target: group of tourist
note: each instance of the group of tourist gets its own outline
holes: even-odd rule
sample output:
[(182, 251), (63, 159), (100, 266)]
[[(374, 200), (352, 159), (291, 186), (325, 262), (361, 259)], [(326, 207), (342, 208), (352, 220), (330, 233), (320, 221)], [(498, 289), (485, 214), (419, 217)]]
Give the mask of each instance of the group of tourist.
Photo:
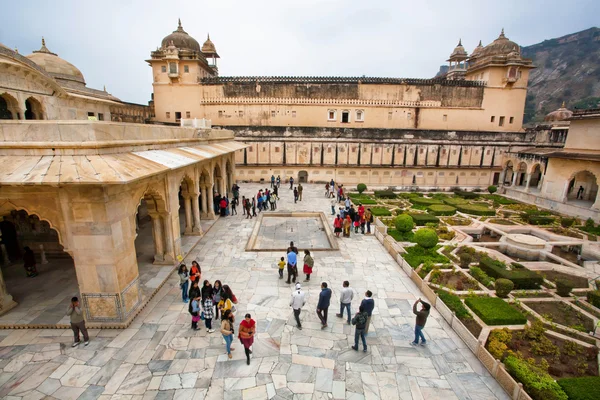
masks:
[(247, 215), (246, 219), (251, 218), (258, 216), (256, 211), (258, 208), (258, 212), (270, 210), (275, 211), (277, 207), (278, 193), (278, 186), (274, 186), (272, 190), (265, 188), (264, 191), (260, 189), (255, 197), (247, 198), (242, 195), (243, 215)]
[(220, 216), (237, 215), (237, 206), (239, 203), (239, 194), (240, 188), (237, 184), (233, 184), (231, 191), (233, 197), (231, 202), (227, 195), (223, 196), (222, 197), (219, 193), (215, 193), (213, 199), (213, 206), (215, 214)]
[[(287, 284), (295, 283), (298, 276), (297, 259), (299, 253), (298, 248), (294, 246), (294, 242), (292, 241), (286, 252), (287, 256), (287, 263), (282, 256), (278, 263), (279, 275), (279, 279), (283, 279), (283, 272), (284, 268), (287, 264)], [(310, 275), (312, 274), (314, 265), (314, 260), (309, 250), (304, 250), (303, 267), (303, 272), (306, 276), (305, 282), (310, 281)]]
[(374, 221), (374, 218), (371, 209), (367, 209), (359, 202), (358, 207), (356, 211), (349, 197), (345, 201), (345, 207), (339, 207), (339, 213), (334, 220), (333, 224), (336, 237), (339, 237), (342, 232), (344, 237), (349, 237), (353, 226), (354, 228), (354, 233), (358, 234), (359, 230), (363, 234), (371, 234), (371, 225)]

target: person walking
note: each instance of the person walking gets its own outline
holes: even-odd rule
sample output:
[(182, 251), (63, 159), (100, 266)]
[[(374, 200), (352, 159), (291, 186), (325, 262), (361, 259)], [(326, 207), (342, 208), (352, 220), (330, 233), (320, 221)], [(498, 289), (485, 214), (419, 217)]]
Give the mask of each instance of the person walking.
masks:
[(27, 277), (36, 277), (38, 274), (36, 267), (36, 261), (34, 252), (27, 246), (25, 246), (24, 249), (23, 259)]
[(234, 329), (233, 323), (235, 319), (233, 314), (228, 310), (222, 313), (221, 326), (221, 332), (224, 339), (226, 343), (226, 349), (229, 359), (233, 358), (232, 357), (231, 351), (236, 350), (232, 347), (231, 347), (233, 339)]
[(577, 199), (583, 199), (584, 187), (580, 185), (580, 186), (577, 192)]
[(303, 187), (301, 183), (299, 183), (298, 188), (298, 200), (301, 201), (302, 201)]
[(281, 181), (281, 179), (279, 175), (278, 176), (276, 180), (277, 186), (278, 187), (280, 187)]
[(321, 291), (319, 295), (319, 300), (317, 306), (317, 315), (321, 321), (322, 326), (321, 329), (327, 328), (327, 321), (328, 309), (330, 305), (330, 301), (332, 292), (328, 286), (326, 282), (322, 282), (321, 287)]
[(371, 234), (371, 223), (373, 223), (374, 219), (370, 208), (368, 208), (365, 212), (365, 218), (367, 231), (366, 234)]
[(189, 301), (188, 293), (189, 285), (189, 276), (187, 268), (185, 264), (181, 264), (179, 268), (178, 274), (180, 279), (180, 286), (182, 293), (182, 299), (185, 304)]
[(293, 292), (291, 296), (290, 305), (292, 307), (295, 319), (297, 324), (297, 328), (302, 331), (302, 327), (300, 319), (301, 308), (305, 305), (305, 293), (301, 289), (301, 284), (297, 283)]
[[(415, 340), (409, 344), (417, 346), (419, 343), (419, 337), (421, 340), (421, 345), (424, 346), (426, 345), (426, 340), (422, 331), (423, 331), (428, 317), (430, 312), (431, 305), (429, 303), (422, 301), (420, 297), (413, 305), (413, 312), (416, 316), (415, 331)], [(417, 310), (417, 306), (420, 302), (422, 306), (418, 312)]]
[(70, 318), (70, 324), (74, 334), (74, 341), (71, 347), (75, 347), (80, 344), (80, 340), (79, 333), (81, 331), (84, 341), (84, 345), (87, 346), (89, 345), (89, 335), (87, 329), (85, 325), (85, 321), (80, 307), (78, 297), (72, 297), (71, 302), (68, 307), (66, 313)]
[(291, 176), (290, 175), (289, 182), (290, 186), (290, 190), (294, 189), (293, 188), (294, 178)]
[(293, 241), (290, 241), (290, 245), (287, 250), (288, 254), (291, 250), (292, 251), (297, 254), (299, 254), (298, 248), (295, 246)]
[(325, 197), (329, 197), (329, 188), (330, 186), (328, 181), (325, 185)]
[(212, 296), (213, 302), (215, 308), (214, 319), (218, 320), (219, 316), (219, 312), (218, 303), (219, 303), (221, 299), (222, 289), (222, 285), (220, 280), (216, 280), (213, 286), (213, 292)]
[(272, 189), (275, 185), (275, 177), (273, 174), (271, 177), (271, 187)]
[(251, 206), (252, 212), (252, 216), (255, 217), (257, 216), (256, 209), (256, 201), (254, 197), (253, 196)]
[(191, 313), (192, 317), (191, 328), (194, 330), (199, 330), (199, 329), (197, 325), (201, 318), (201, 297), (200, 295), (193, 298), (191, 304)]
[(212, 328), (213, 310), (214, 304), (212, 298), (212, 296), (207, 296), (203, 301), (203, 309), (205, 326), (207, 330), (208, 333), (213, 333), (214, 329)]
[(237, 215), (237, 209), (236, 211), (237, 201), (235, 199), (230, 203), (231, 209), (231, 215)]
[(341, 232), (342, 232), (343, 220), (340, 216), (339, 213), (334, 220), (333, 226), (334, 224), (334, 232), (337, 238), (338, 236), (338, 239)]
[(363, 345), (363, 352), (367, 352), (367, 347), (365, 333), (365, 329), (367, 322), (368, 317), (366, 312), (363, 306), (359, 306), (359, 311), (352, 320), (351, 322), (355, 327), (355, 331), (354, 346), (351, 348), (358, 352), (358, 345), (359, 337), (361, 338)]
[(219, 214), (219, 210), (221, 198), (219, 194), (217, 193), (215, 193), (213, 200), (214, 211), (217, 215)]
[(346, 215), (346, 217), (343, 222), (343, 236), (346, 237), (350, 237), (350, 234), (352, 223), (351, 217), (348, 215)]
[(246, 208), (247, 208), (246, 204), (246, 200), (245, 196), (242, 196), (242, 203), (243, 215), (246, 215)]
[(294, 199), (294, 203), (297, 203), (299, 194), (298, 190), (295, 186), (293, 190)]
[(343, 286), (340, 293), (340, 313), (335, 315), (340, 318), (343, 318), (344, 309), (348, 310), (347, 311), (347, 320), (349, 325), (351, 322), (351, 302), (352, 302), (354, 293), (350, 286), (347, 280), (343, 282)]
[(372, 314), (375, 304), (374, 305), (374, 300), (372, 298), (372, 292), (368, 289), (365, 294), (365, 298), (361, 301), (361, 305), (367, 313), (368, 318), (367, 319), (367, 323), (365, 329), (365, 334), (367, 334), (369, 330)]
[(201, 269), (198, 263), (194, 260), (193, 262), (192, 260), (192, 266), (189, 273), (189, 277), (191, 282), (199, 282), (201, 277)]
[(337, 203), (335, 199), (332, 199), (331, 202), (331, 215), (335, 215), (336, 207)]
[(307, 275), (306, 276), (305, 282), (309, 282), (310, 280), (310, 276), (312, 273), (313, 268), (314, 264), (314, 260), (312, 256), (311, 255), (309, 250), (305, 250), (304, 253), (305, 254), (304, 258), (303, 273)]
[(251, 318), (251, 314), (247, 313), (245, 316), (244, 320), (240, 323), (238, 337), (243, 345), (245, 352), (247, 360), (247, 365), (250, 365), (250, 355), (252, 352), (250, 349), (254, 341), (254, 337), (256, 329), (256, 322)]
[(283, 279), (283, 272), (286, 264), (284, 256), (283, 258), (282, 256), (280, 260), (278, 263), (278, 267), (279, 279)]
[[(287, 282), (285, 283), (289, 284), (296, 281), (297, 275), (297, 253), (292, 250), (288, 249), (287, 260), (287, 271), (288, 275)], [(290, 283), (290, 278), (292, 278), (291, 282)]]

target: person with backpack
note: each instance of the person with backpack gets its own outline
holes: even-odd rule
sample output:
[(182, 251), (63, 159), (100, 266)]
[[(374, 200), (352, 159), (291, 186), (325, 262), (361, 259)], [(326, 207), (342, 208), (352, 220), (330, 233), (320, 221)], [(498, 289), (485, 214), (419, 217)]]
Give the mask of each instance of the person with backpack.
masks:
[(372, 314), (373, 311), (375, 306), (374, 301), (372, 298), (372, 293), (369, 289), (365, 293), (365, 298), (362, 300), (360, 305), (363, 306), (368, 316), (366, 325), (365, 330), (365, 334), (367, 334), (369, 330)]
[(352, 325), (355, 325), (355, 331), (354, 346), (351, 348), (358, 352), (358, 345), (359, 337), (361, 338), (363, 345), (363, 352), (367, 352), (367, 347), (365, 334), (365, 330), (367, 322), (368, 316), (363, 305), (359, 306), (359, 311), (351, 321)]
[[(416, 346), (419, 344), (419, 337), (421, 340), (421, 346), (425, 346), (426, 340), (424, 336), (422, 331), (424, 328), (428, 317), (430, 312), (431, 305), (423, 301), (419, 297), (413, 306), (413, 312), (416, 316), (415, 331), (415, 340), (409, 344)], [(421, 309), (417, 312), (417, 306), (420, 302), (422, 305)]]
[(197, 325), (201, 318), (201, 311), (200, 307), (201, 303), (201, 296), (197, 296), (192, 300), (191, 305), (191, 313), (192, 317), (191, 328), (194, 330), (199, 330), (198, 326)]

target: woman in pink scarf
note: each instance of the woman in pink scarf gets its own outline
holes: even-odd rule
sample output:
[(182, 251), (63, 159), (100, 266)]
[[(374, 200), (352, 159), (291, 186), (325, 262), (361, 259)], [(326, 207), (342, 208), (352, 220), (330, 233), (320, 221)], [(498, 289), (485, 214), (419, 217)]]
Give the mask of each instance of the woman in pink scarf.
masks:
[(240, 323), (238, 336), (240, 340), (244, 347), (247, 360), (247, 365), (251, 364), (250, 363), (250, 355), (252, 352), (250, 349), (254, 341), (254, 337), (256, 329), (256, 322), (252, 319), (249, 313), (245, 315), (245, 319)]

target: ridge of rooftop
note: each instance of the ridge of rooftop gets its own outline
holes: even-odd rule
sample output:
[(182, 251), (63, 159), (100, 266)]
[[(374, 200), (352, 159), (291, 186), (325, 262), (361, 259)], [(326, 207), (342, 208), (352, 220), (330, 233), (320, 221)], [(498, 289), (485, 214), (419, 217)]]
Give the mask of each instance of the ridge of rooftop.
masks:
[(426, 85), (460, 86), (467, 87), (482, 87), (487, 84), (482, 81), (454, 80), (439, 78), (404, 78), (382, 77), (366, 77), (368, 76), (356, 77), (326, 76), (220, 76), (216, 77), (208, 77), (201, 80), (203, 84), (242, 83), (342, 83), (381, 84), (403, 84)]

